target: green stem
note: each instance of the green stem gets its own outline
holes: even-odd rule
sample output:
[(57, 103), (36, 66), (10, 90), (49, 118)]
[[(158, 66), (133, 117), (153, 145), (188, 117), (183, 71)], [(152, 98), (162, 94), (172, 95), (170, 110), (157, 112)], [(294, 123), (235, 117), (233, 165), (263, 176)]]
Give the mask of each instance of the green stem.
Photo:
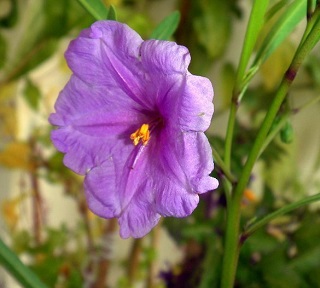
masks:
[(236, 178), (235, 178), (227, 167), (226, 165), (213, 145), (211, 145), (213, 157), (214, 158), (214, 162), (218, 165), (221, 170), (226, 178), (232, 183), (234, 183), (236, 182)]
[[(303, 35), (302, 39), (300, 43), (302, 43), (299, 45), (302, 45), (309, 34), (311, 30), (314, 26), (315, 24), (318, 20), (320, 13), (320, 7), (318, 3), (314, 11), (312, 12), (310, 11), (310, 7), (308, 5), (307, 18), (307, 23), (306, 28)], [(313, 13), (311, 19), (309, 13), (312, 13)]]
[(259, 155), (271, 126), (280, 107), (287, 94), (289, 88), (303, 60), (310, 52), (319, 39), (320, 24), (320, 20), (318, 19), (308, 35), (302, 46), (298, 49), (293, 60), (282, 81), (277, 91), (273, 101), (263, 121), (261, 126), (243, 169), (239, 179), (239, 181), (235, 188), (227, 214), (227, 226), (225, 242), (221, 284), (221, 288), (233, 288), (235, 277), (239, 254), (239, 240), (241, 201), (246, 187), (251, 174), (252, 169)]
[(257, 220), (246, 229), (243, 233), (241, 239), (245, 240), (246, 239), (255, 232), (263, 226), (270, 222), (272, 220), (280, 216), (288, 213), (296, 209), (314, 202), (319, 201), (320, 201), (320, 193), (312, 196), (309, 196), (298, 201), (287, 205), (277, 210), (261, 219)]
[(47, 288), (47, 286), (42, 282), (40, 280), (28, 267), (23, 264), (13, 251), (8, 248), (0, 238), (0, 262), (3, 266), (23, 287), (28, 288)]
[(311, 106), (320, 101), (320, 94), (319, 96), (312, 99), (300, 107), (294, 109), (289, 112), (288, 112), (281, 116), (281, 119), (274, 129), (269, 133), (265, 140), (258, 156), (258, 159), (260, 156), (279, 132), (284, 126), (291, 115), (298, 113), (306, 109)]
[(236, 117), (237, 107), (237, 103), (233, 101), (232, 100), (231, 105), (229, 115), (227, 130), (226, 134), (224, 160), (225, 166), (226, 164), (227, 169), (230, 169), (231, 163), (231, 155), (232, 145), (234, 130), (235, 123)]
[(313, 13), (314, 7), (314, 0), (307, 0), (307, 22), (310, 18), (311, 19)]
[(233, 92), (230, 110), (226, 135), (224, 159), (226, 167), (230, 170), (231, 158), (232, 142), (233, 138), (236, 115), (240, 95), (242, 95), (245, 89), (246, 85), (243, 85), (244, 75), (253, 50), (261, 28), (263, 24), (264, 15), (268, 5), (269, 0), (255, 0), (252, 7), (245, 37), (242, 49), (238, 67), (236, 74), (236, 78), (234, 87)]
[(285, 114), (281, 116), (281, 119), (274, 129), (273, 128), (267, 136), (263, 144), (263, 145), (260, 150), (258, 157), (259, 158), (260, 156), (272, 141), (275, 137), (280, 131), (283, 128), (287, 121), (289, 117), (290, 113), (285, 113)]

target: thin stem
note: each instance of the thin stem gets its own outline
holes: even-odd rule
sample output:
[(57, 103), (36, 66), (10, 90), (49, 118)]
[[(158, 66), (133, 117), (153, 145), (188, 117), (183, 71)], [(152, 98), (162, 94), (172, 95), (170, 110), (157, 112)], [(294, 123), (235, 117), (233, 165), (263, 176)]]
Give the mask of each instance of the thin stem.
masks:
[(307, 21), (312, 18), (312, 16), (314, 8), (313, 2), (315, 1), (311, 0), (307, 0)]
[(96, 279), (94, 285), (93, 283), (93, 288), (103, 288), (106, 286), (107, 278), (112, 258), (114, 246), (114, 234), (117, 226), (117, 222), (116, 218), (111, 218), (105, 226), (104, 229), (102, 239), (103, 240), (100, 259), (97, 264), (98, 266), (98, 270)]
[(134, 239), (134, 242), (133, 242), (130, 254), (128, 267), (127, 272), (128, 277), (129, 281), (129, 285), (130, 287), (133, 286), (134, 281), (136, 277), (137, 271), (139, 267), (140, 258), (141, 254), (142, 246), (142, 238), (137, 238), (139, 239)]
[(226, 135), (224, 159), (226, 167), (230, 170), (231, 159), (232, 143), (237, 110), (240, 99), (239, 98), (244, 92), (247, 86), (243, 84), (245, 72), (258, 36), (263, 23), (263, 17), (267, 8), (269, 0), (255, 0), (252, 7), (243, 44), (240, 58), (238, 68), (236, 74), (236, 78), (232, 96), (231, 104)]
[(224, 260), (223, 264), (222, 285), (223, 288), (229, 288), (233, 287), (238, 259), (239, 253), (239, 236), (240, 214), (241, 200), (252, 170), (254, 164), (268, 132), (280, 106), (285, 97), (291, 82), (285, 77), (270, 107), (262, 124), (244, 167), (238, 183), (234, 191), (233, 199), (232, 199), (230, 207), (228, 207), (227, 220), (227, 226), (225, 248)]
[(239, 181), (235, 188), (227, 214), (227, 229), (226, 234), (222, 276), (222, 288), (232, 288), (234, 283), (239, 254), (239, 240), (240, 214), (241, 200), (251, 174), (252, 169), (259, 155), (271, 126), (283, 101), (287, 94), (289, 88), (292, 83), (301, 64), (304, 59), (310, 52), (314, 46), (319, 40), (320, 22), (319, 17), (302, 45), (298, 48), (290, 66), (284, 76), (271, 105), (263, 121), (261, 126), (243, 169), (239, 179)]
[(270, 222), (272, 220), (280, 216), (288, 213), (296, 209), (314, 202), (319, 201), (320, 201), (320, 193), (317, 194), (312, 196), (310, 196), (306, 197), (298, 201), (287, 205), (262, 218), (257, 220), (246, 229), (242, 234), (241, 240), (245, 240), (246, 239), (255, 232), (263, 226)]
[(320, 101), (320, 95), (317, 97), (316, 97), (305, 103), (300, 107), (299, 108), (295, 108), (281, 116), (281, 119), (274, 129), (268, 134), (258, 156), (258, 159), (260, 156), (279, 132), (281, 129), (286, 123), (291, 114), (296, 114), (306, 109), (311, 106)]
[(32, 136), (29, 142), (29, 143), (32, 153), (32, 159), (31, 157), (30, 161), (32, 164), (32, 168), (29, 174), (32, 187), (33, 194), (32, 201), (33, 207), (32, 211), (33, 215), (33, 229), (35, 241), (38, 246), (41, 243), (42, 237), (41, 233), (44, 215), (43, 214), (43, 206), (42, 201), (43, 203), (42, 197), (40, 192), (39, 181), (37, 175), (37, 170), (39, 165), (37, 160), (38, 152), (37, 146), (34, 138)]
[(235, 183), (236, 181), (236, 180), (235, 176), (231, 174), (230, 170), (229, 170), (224, 162), (217, 151), (214, 147), (215, 146), (211, 145), (212, 149), (212, 153), (213, 155), (214, 161), (219, 167), (223, 173), (226, 178), (232, 183)]
[(237, 97), (233, 97), (233, 101), (232, 99), (231, 104), (229, 116), (227, 130), (226, 134), (224, 160), (225, 165), (228, 171), (230, 169), (231, 163), (231, 155), (232, 145), (234, 130), (235, 122), (236, 118), (237, 106), (238, 106), (236, 100), (234, 102), (234, 98), (238, 98)]
[(320, 101), (320, 95), (318, 95), (318, 96), (303, 104), (301, 107), (294, 109), (294, 113), (298, 113), (304, 110)]
[(283, 115), (282, 114), (281, 119), (274, 129), (272, 129), (266, 138), (262, 146), (258, 155), (258, 159), (261, 155), (265, 150), (271, 142), (279, 132), (281, 129), (286, 123), (289, 117), (290, 113), (287, 113)]
[(25, 288), (48, 288), (28, 267), (23, 264), (13, 251), (8, 248), (0, 238), (0, 262), (5, 269)]
[(306, 28), (302, 37), (302, 39), (300, 43), (300, 47), (302, 45), (317, 21), (318, 21), (320, 13), (320, 4), (318, 3), (317, 2), (316, 8), (311, 12), (311, 16), (308, 14), (310, 13), (309, 9), (310, 9), (308, 5), (307, 18), (307, 24)]
[[(155, 286), (155, 281), (157, 270), (157, 262), (152, 258), (148, 264), (147, 278), (146, 281), (146, 288), (154, 288)], [(159, 245), (160, 225), (157, 225), (151, 232), (151, 247), (152, 251), (157, 251), (157, 249)]]

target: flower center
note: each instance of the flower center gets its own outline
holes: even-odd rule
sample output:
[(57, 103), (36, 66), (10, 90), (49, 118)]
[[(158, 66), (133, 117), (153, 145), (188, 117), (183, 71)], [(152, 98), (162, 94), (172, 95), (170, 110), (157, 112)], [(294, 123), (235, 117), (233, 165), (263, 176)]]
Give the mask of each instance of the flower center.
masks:
[(148, 142), (150, 138), (150, 135), (149, 124), (142, 124), (142, 126), (129, 136), (135, 146), (139, 144), (139, 143), (141, 139), (142, 144), (145, 146)]

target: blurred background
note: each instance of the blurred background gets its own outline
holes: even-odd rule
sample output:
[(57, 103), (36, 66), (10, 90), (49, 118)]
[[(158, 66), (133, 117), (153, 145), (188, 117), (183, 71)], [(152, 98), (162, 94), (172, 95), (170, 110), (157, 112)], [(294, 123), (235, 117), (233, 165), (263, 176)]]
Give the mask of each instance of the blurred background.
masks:
[[(222, 251), (222, 236), (224, 232), (224, 213), (225, 201), (222, 189), (205, 194), (193, 215), (185, 219), (165, 219), (144, 239), (122, 240), (118, 235), (117, 221), (98, 218), (87, 209), (82, 186), (82, 178), (63, 166), (62, 161), (63, 156), (54, 149), (49, 137), (52, 128), (47, 121), (49, 114), (54, 111), (54, 102), (71, 75), (63, 56), (70, 40), (76, 37), (80, 31), (95, 21), (76, 0), (0, 0), (0, 236), (38, 275), (50, 287), (218, 287)], [(181, 20), (172, 40), (188, 47), (192, 58), (190, 73), (206, 76), (212, 81), (215, 92), (215, 112), (208, 136), (219, 152), (223, 151), (228, 112), (236, 70), (251, 6), (251, 0), (103, 0), (105, 6), (114, 5), (119, 21), (126, 23), (146, 40), (161, 20), (175, 10), (180, 10)], [(299, 73), (282, 110), (290, 114), (279, 134), (264, 152), (256, 166), (243, 201), (244, 221), (265, 214), (294, 200), (320, 192), (320, 119), (319, 106), (320, 68), (319, 47), (316, 48)], [(237, 277), (237, 287), (320, 287), (320, 225), (319, 205), (315, 204), (307, 208), (301, 208), (294, 213), (280, 218), (255, 234), (244, 245)], [(232, 163), (235, 175), (240, 172), (245, 158), (276, 89), (295, 52), (305, 24), (304, 19), (267, 60), (251, 83), (240, 108), (236, 125)], [(20, 287), (4, 270), (0, 270), (0, 287)], [(280, 9), (264, 27), (261, 38), (281, 14)], [(280, 1), (271, 1), (271, 5)]]

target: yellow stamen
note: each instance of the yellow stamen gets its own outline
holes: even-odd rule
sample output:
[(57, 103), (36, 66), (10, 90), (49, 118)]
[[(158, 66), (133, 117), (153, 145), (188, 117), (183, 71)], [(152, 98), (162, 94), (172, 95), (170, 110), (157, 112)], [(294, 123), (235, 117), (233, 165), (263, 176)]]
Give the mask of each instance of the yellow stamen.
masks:
[(150, 138), (149, 124), (142, 124), (142, 126), (133, 133), (130, 135), (130, 139), (133, 140), (133, 144), (136, 146), (140, 141), (141, 140), (143, 145), (146, 145), (148, 142)]

